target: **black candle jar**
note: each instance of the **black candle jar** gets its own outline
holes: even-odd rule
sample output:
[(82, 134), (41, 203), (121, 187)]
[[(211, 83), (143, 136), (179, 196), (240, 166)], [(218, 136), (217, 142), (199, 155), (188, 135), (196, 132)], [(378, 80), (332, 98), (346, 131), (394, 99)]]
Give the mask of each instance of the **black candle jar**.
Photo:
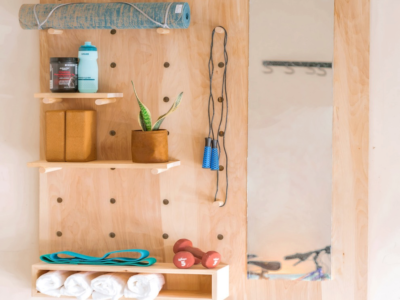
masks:
[(78, 58), (64, 57), (51, 57), (50, 60), (50, 88), (51, 92), (65, 93), (66, 92), (78, 92)]

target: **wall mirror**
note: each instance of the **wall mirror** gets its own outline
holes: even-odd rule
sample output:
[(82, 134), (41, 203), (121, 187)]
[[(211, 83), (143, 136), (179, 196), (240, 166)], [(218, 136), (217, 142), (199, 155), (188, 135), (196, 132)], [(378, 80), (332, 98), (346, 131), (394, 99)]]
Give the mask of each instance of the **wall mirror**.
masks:
[(248, 202), (248, 234), (247, 249), (248, 253), (247, 268), (249, 279), (325, 280), (330, 278), (331, 263), (330, 254), (331, 237), (332, 165), (333, 76), (332, 65), (333, 54), (334, 0), (250, 0), (250, 58), (249, 81)]

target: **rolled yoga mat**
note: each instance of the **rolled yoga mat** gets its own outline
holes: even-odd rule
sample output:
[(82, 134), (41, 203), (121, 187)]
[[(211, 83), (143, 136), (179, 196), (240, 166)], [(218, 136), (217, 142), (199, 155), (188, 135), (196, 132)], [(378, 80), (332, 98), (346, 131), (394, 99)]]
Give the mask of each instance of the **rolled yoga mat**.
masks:
[[(51, 28), (58, 29), (139, 29), (162, 28), (181, 29), (188, 28), (190, 24), (190, 8), (188, 3), (184, 2), (141, 3), (129, 3), (136, 7), (122, 2), (116, 2), (114, 3), (73, 3), (66, 5), (60, 6), (60, 4), (37, 4), (35, 9), (37, 17), (40, 23), (44, 22), (48, 18), (48, 20), (39, 28), (34, 12), (35, 4), (25, 4), (21, 6), (19, 13), (20, 26), (24, 29), (45, 29)], [(166, 26), (162, 26), (165, 22), (166, 14), (167, 18)], [(49, 17), (48, 17), (52, 10), (58, 6)]]
[[(97, 265), (110, 265), (133, 266), (138, 266), (145, 267), (153, 265), (156, 261), (156, 259), (152, 257), (148, 257), (149, 255), (149, 251), (140, 249), (129, 249), (123, 250), (114, 251), (107, 253), (102, 257), (94, 257), (81, 254), (69, 251), (63, 251), (50, 254), (46, 254), (39, 257), (44, 262), (52, 264), (56, 264)], [(135, 252), (140, 254), (140, 258), (129, 258), (123, 257), (107, 258), (111, 255), (117, 253), (123, 253), (126, 252)], [(57, 256), (60, 254), (71, 256), (70, 257), (64, 258)]]

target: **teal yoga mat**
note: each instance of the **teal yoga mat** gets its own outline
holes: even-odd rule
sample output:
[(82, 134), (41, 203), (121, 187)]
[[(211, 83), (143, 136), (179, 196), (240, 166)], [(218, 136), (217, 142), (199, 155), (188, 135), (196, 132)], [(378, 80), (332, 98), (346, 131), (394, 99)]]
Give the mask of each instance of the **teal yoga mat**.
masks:
[[(141, 29), (158, 28), (162, 26), (156, 24), (132, 6), (121, 2), (113, 3), (75, 3), (59, 7), (53, 12), (46, 22), (42, 25), (42, 29), (54, 28), (55, 29)], [(158, 3), (132, 3), (150, 18), (159, 23), (164, 24), (167, 12), (167, 17), (166, 28), (178, 29), (181, 28), (188, 28), (190, 24), (190, 8), (188, 3), (184, 2), (160, 2)], [(20, 26), (24, 29), (39, 29), (37, 21), (35, 17), (34, 10), (35, 5), (29, 4), (25, 4), (20, 7), (19, 16)], [(40, 23), (45, 21), (53, 9), (60, 4), (36, 4), (36, 13)]]
[[(103, 257), (94, 257), (81, 254), (69, 251), (63, 251), (50, 254), (47, 254), (40, 256), (40, 260), (47, 263), (54, 264), (60, 264), (93, 265), (109, 265), (132, 266), (136, 266), (147, 267), (152, 265), (156, 262), (156, 258), (148, 257), (150, 252), (146, 250), (136, 249), (129, 249), (123, 250), (114, 251), (106, 253)], [(120, 253), (126, 253), (128, 252), (133, 252), (141, 254), (139, 258), (130, 258), (122, 257), (108, 258), (111, 254)], [(71, 256), (67, 258), (62, 258), (57, 255), (62, 254)]]

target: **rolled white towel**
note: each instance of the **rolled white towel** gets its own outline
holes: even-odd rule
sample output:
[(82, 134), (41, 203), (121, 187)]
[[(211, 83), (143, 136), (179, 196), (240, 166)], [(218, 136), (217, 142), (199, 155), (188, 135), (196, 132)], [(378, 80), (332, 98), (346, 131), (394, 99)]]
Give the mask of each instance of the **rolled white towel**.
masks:
[(80, 272), (72, 275), (68, 277), (64, 283), (64, 285), (61, 289), (61, 295), (68, 296), (73, 296), (80, 300), (85, 300), (89, 298), (92, 293), (93, 289), (91, 287), (91, 281), (102, 273), (92, 272)]
[(121, 273), (110, 273), (99, 276), (91, 281), (91, 286), (93, 290), (92, 297), (95, 300), (107, 300), (109, 299), (116, 300), (120, 299), (123, 295), (125, 287), (130, 276), (129, 274)]
[(139, 274), (133, 276), (129, 278), (127, 285), (125, 288), (124, 293), (125, 298), (135, 298), (138, 300), (153, 300), (157, 297), (165, 282), (164, 276), (161, 274)]
[(61, 295), (61, 288), (66, 280), (68, 276), (72, 275), (75, 272), (69, 271), (65, 271), (59, 270), (57, 271), (50, 271), (40, 276), (36, 281), (36, 288), (40, 293), (51, 296), (56, 297), (60, 297)]

